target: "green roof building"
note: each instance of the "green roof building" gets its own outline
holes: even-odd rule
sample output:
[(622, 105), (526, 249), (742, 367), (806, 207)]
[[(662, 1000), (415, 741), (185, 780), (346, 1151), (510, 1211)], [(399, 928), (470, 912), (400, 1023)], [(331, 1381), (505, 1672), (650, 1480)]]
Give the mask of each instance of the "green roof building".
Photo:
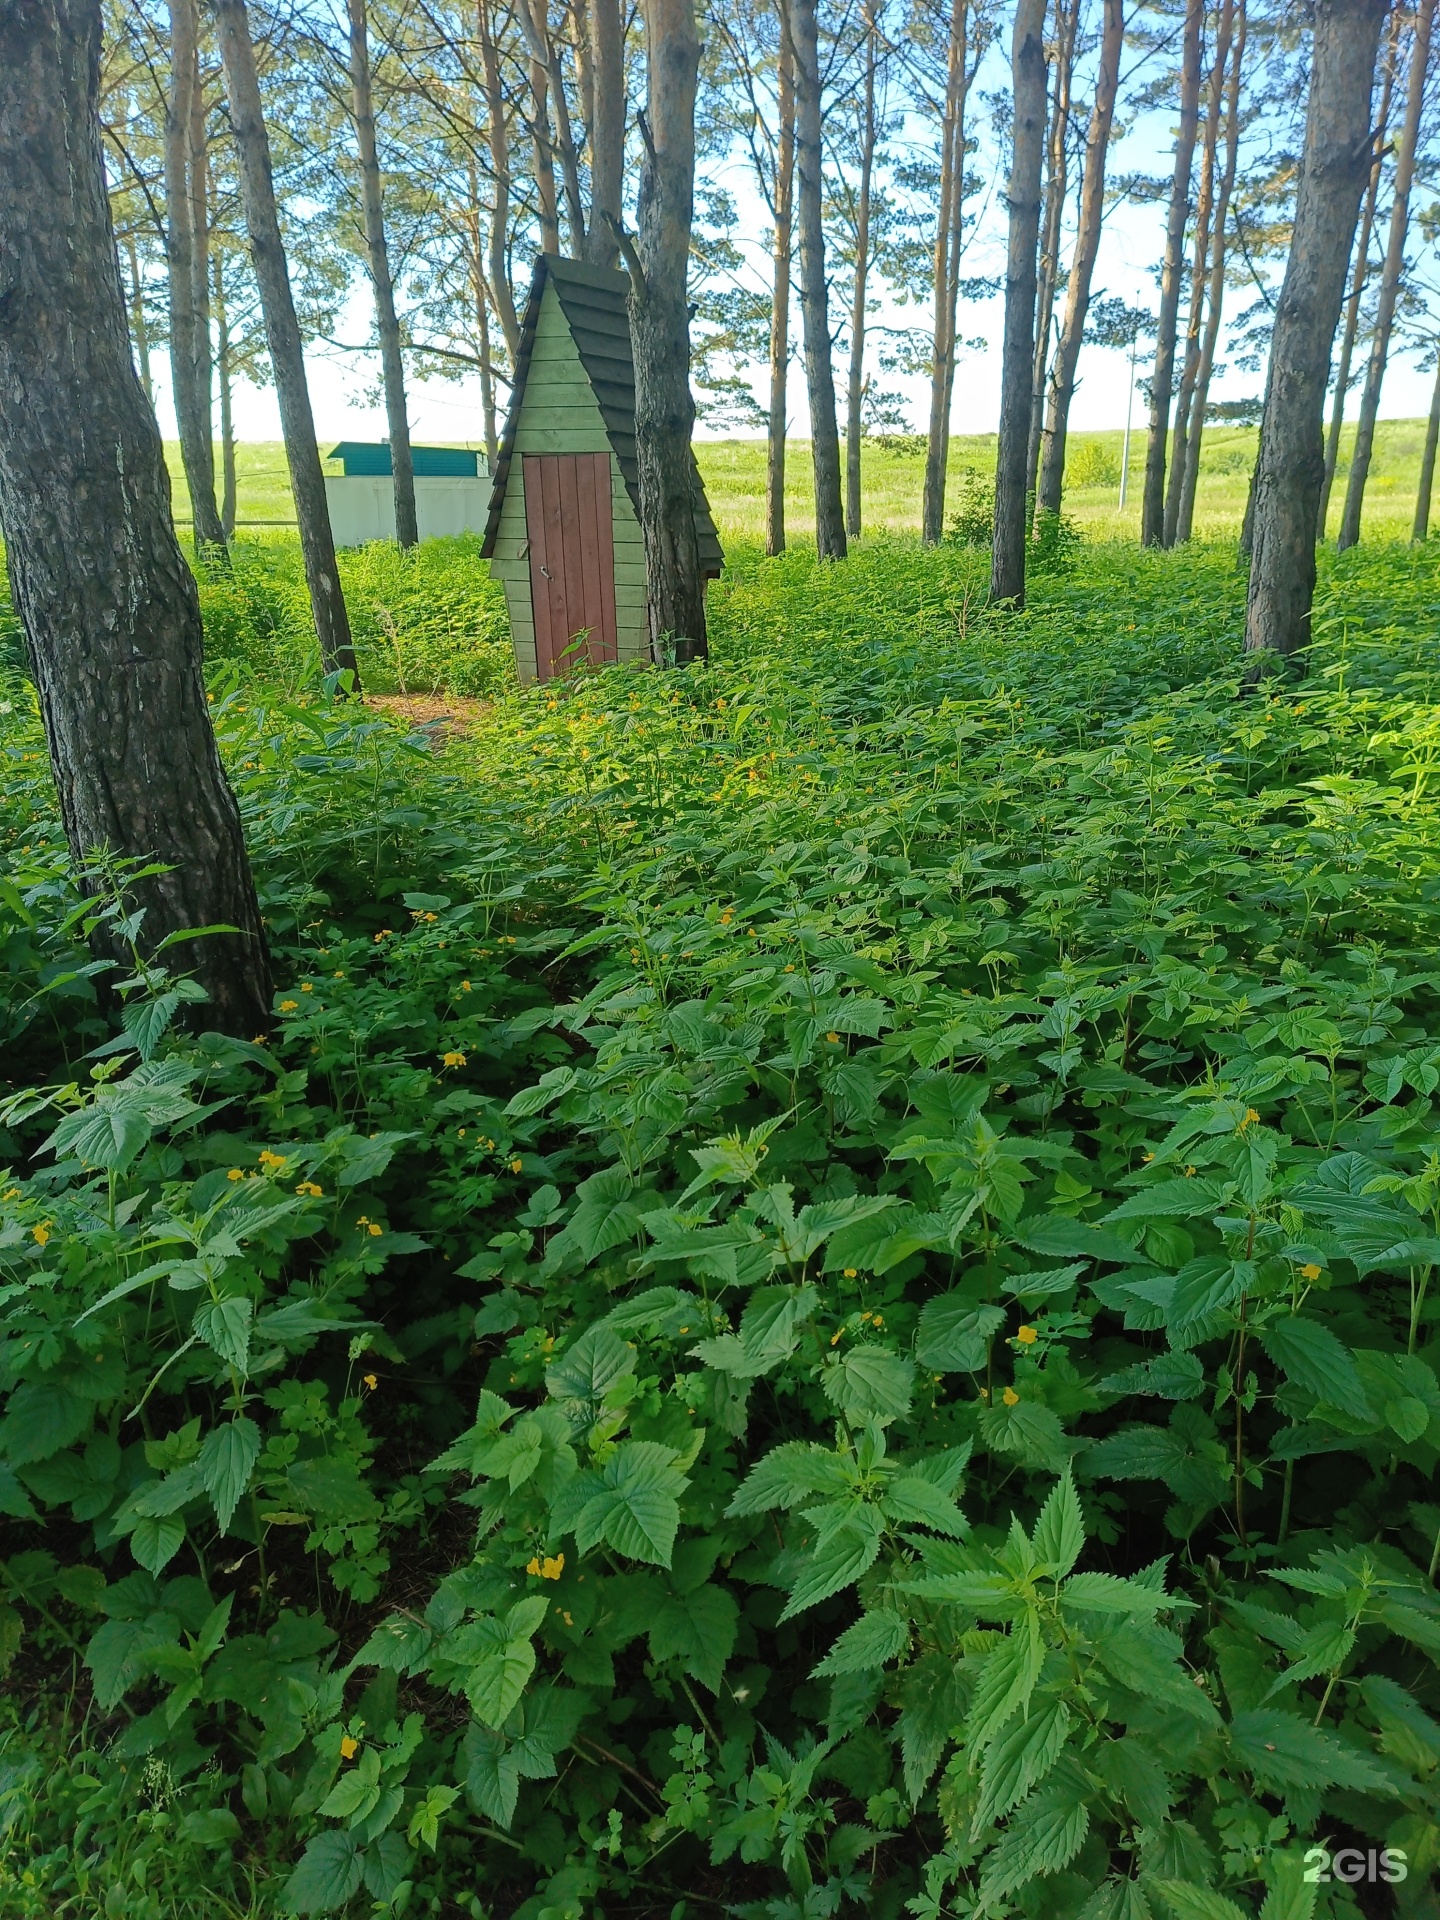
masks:
[[(639, 517), (639, 479), (635, 445), (635, 385), (627, 307), (628, 275), (543, 254), (537, 262), (526, 307), (510, 405), (494, 476), (482, 551), (506, 591), (517, 668), (523, 681), (545, 680), (575, 664), (650, 660), (645, 559)], [(723, 555), (697, 468), (695, 474), (695, 514), (702, 569), (707, 578), (719, 576)]]

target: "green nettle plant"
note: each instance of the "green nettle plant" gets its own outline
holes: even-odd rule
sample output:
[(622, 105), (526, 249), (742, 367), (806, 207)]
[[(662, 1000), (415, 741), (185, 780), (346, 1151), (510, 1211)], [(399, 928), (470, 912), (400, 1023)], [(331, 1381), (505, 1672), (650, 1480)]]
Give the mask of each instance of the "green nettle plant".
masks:
[(98, 1005), (83, 926), (124, 902), (80, 900), (59, 857), (19, 690), (0, 888), (9, 1084), (0, 1114), (0, 1503), (14, 1536), (0, 1575), (0, 1638), (16, 1697), (0, 1718), (0, 1909), (33, 1920), (72, 1903), (167, 1920), (205, 1883), (242, 1913), (754, 1916), (756, 1920), (1317, 1920), (1431, 1913), (1440, 1854), (1440, 1375), (1440, 1016), (1431, 643), (1415, 636), (1434, 561), (1356, 551), (1327, 588), (1367, 610), (1324, 634), (1305, 689), (1235, 703), (1229, 557), (1091, 552), (1017, 628), (973, 613), (974, 556), (893, 546), (823, 571), (795, 556), (742, 572), (716, 607), (715, 662), (680, 676), (609, 672), (521, 695), (439, 756), (368, 714), (222, 685), (215, 709), (248, 820), (282, 986), (270, 1033), (242, 1042), (184, 1030), (183, 948), (125, 981), (119, 1017)]

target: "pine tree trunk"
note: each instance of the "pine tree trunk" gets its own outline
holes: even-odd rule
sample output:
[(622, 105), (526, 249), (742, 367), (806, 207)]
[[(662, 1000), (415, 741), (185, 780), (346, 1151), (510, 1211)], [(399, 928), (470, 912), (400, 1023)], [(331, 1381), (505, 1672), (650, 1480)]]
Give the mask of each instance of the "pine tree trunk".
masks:
[(1237, 171), (1240, 124), (1241, 77), (1247, 36), (1245, 0), (1236, 0), (1226, 117), (1226, 146), (1224, 166), (1213, 219), (1209, 289), (1206, 298), (1206, 317), (1191, 411), (1175, 536), (1180, 543), (1191, 539), (1209, 389), (1219, 338), (1224, 296), (1228, 217)]
[(586, 244), (586, 258), (596, 265), (612, 267), (618, 262), (612, 222), (619, 222), (622, 207), (626, 101), (622, 10), (619, 0), (590, 0), (588, 17), (592, 102), (589, 137), (590, 153), (591, 204)]
[(476, 0), (476, 31), (481, 53), (482, 93), (485, 106), (493, 200), (488, 239), (488, 283), (512, 369), (519, 352), (520, 327), (509, 279), (509, 243), (511, 188), (511, 153), (498, 50), (487, 0)]
[(846, 455), (846, 539), (859, 538), (862, 523), (861, 454), (867, 283), (870, 258), (871, 189), (876, 140), (875, 110), (876, 28), (872, 0), (868, 0), (864, 8), (866, 47), (862, 103), (860, 170), (856, 209), (855, 248), (847, 402)]
[(532, 56), (529, 65), (534, 178), (538, 202), (537, 216), (542, 253), (558, 255), (560, 251), (558, 205), (553, 155), (554, 151), (549, 120), (546, 71), (542, 62)]
[(131, 332), (137, 361), (138, 375), (147, 401), (153, 406), (154, 400), (148, 328), (144, 307), (142, 276), (136, 244), (132, 235), (128, 237), (125, 244), (127, 260), (130, 272), (129, 303)]
[(693, 213), (696, 90), (700, 49), (693, 0), (645, 0), (648, 103), (645, 158), (637, 198), (638, 238), (632, 272), (630, 311), (636, 380), (636, 431), (641, 519), (646, 551), (650, 633), (654, 659), (661, 664), (672, 646), (677, 665), (706, 657), (705, 584), (699, 569), (693, 451), (694, 404), (690, 384), (688, 269)]
[[(101, 23), (100, 0), (8, 0), (0, 9), (0, 177), (5, 181), (5, 219), (0, 225), (0, 503), (13, 601), (27, 640), (69, 847), (82, 885), (122, 862), (160, 862), (170, 869), (126, 888), (128, 903), (144, 909), (139, 943), (152, 954), (169, 935), (216, 924), (236, 928), (189, 941), (166, 958), (206, 986), (205, 1024), (248, 1037), (268, 1027), (271, 994), (268, 959), (236, 804), (215, 748), (202, 673), (202, 632), (196, 584), (176, 541), (159, 430), (134, 370), (113, 236), (97, 112)], [(129, 952), (104, 923), (95, 936), (103, 951), (129, 972)]]
[(938, 544), (943, 532), (958, 306), (958, 281), (964, 189), (965, 111), (967, 92), (968, 0), (954, 0), (947, 57), (946, 89), (941, 119), (939, 198), (933, 259), (934, 312), (930, 401), (922, 505), (922, 541), (928, 545)]
[(803, 346), (811, 427), (817, 551), (821, 560), (843, 558), (847, 550), (842, 506), (839, 440), (828, 305), (823, 217), (823, 180), (822, 111), (816, 0), (789, 0), (787, 15), (793, 43), (797, 113), (796, 141), (797, 201)]
[(777, 65), (777, 98), (778, 118), (774, 210), (773, 287), (769, 347), (769, 405), (767, 423), (765, 550), (772, 557), (786, 550), (785, 493), (793, 223), (795, 140), (794, 64), (792, 39), (783, 15)]
[(999, 431), (998, 435), (992, 556), (991, 599), (1019, 610), (1024, 605), (1028, 442), (1033, 365), (1042, 168), (1046, 115), (1046, 74), (1043, 37), (1045, 0), (1017, 0), (1012, 47), (1014, 101), (1012, 161), (1007, 192), (1009, 218)]
[(1419, 542), (1427, 541), (1438, 443), (1440, 445), (1440, 357), (1437, 357), (1436, 379), (1433, 388), (1417, 491), (1416, 507), (1412, 531), (1412, 541)]
[(1205, 112), (1199, 188), (1195, 214), (1190, 300), (1165, 504), (1163, 544), (1171, 548), (1176, 541), (1185, 482), (1194, 403), (1201, 362), (1205, 303), (1210, 281), (1211, 245), (1223, 256), (1223, 225), (1215, 222), (1216, 164), (1227, 67), (1233, 30), (1234, 0), (1222, 0), (1205, 98)]
[(419, 536), (401, 341), (384, 219), (383, 190), (375, 126), (366, 5), (366, 0), (348, 0), (349, 58), (353, 116), (360, 167), (364, 229), (368, 268), (374, 298), (391, 458), (396, 538), (401, 550), (416, 547)]
[(1354, 251), (1349, 295), (1345, 307), (1341, 349), (1335, 371), (1333, 401), (1325, 452), (1325, 473), (1318, 515), (1319, 538), (1324, 539), (1344, 420), (1345, 407), (1351, 383), (1354, 351), (1358, 336), (1361, 300), (1370, 270), (1369, 256), (1386, 146), (1386, 135), (1393, 90), (1401, 14), (1398, 8), (1391, 11), (1381, 82), (1382, 90), (1373, 139), (1373, 154)]
[(213, 0), (237, 154), (246, 222), (277, 395), (308, 587), (324, 672), (349, 672), (358, 691), (359, 678), (339, 576), (304, 366), (302, 342), (275, 205), (271, 159), (245, 0)]
[(1410, 197), (1414, 179), (1436, 0), (1418, 0), (1415, 12), (1406, 111), (1396, 167), (1389, 232), (1368, 363), (1338, 544), (1342, 551), (1359, 542), (1363, 502), (1372, 457), (1376, 422), (1401, 279), (1404, 271)]
[(1104, 0), (1102, 39), (1082, 177), (1078, 225), (1067, 288), (1065, 310), (1049, 385), (1037, 495), (1037, 511), (1055, 513), (1061, 508), (1069, 410), (1073, 396), (1103, 218), (1105, 168), (1117, 94), (1124, 30), (1124, 0)]
[[(165, 116), (164, 158), (172, 384), (181, 453), (191, 504), (193, 531), (198, 552), (223, 552), (226, 540), (215, 503), (211, 400), (211, 358), (205, 285), (204, 142), (196, 0), (170, 0), (172, 78)], [(200, 177), (194, 180), (196, 119), (200, 127)]]
[[(1245, 644), (1247, 654), (1291, 656), (1308, 645), (1316, 565), (1317, 516), (1324, 469), (1323, 422), (1331, 353), (1344, 295), (1347, 266), (1371, 155), (1371, 95), (1376, 51), (1386, 0), (1317, 0), (1306, 129), (1288, 263), (1275, 313), (1259, 456), (1253, 486), (1252, 546)], [(1257, 657), (1249, 670), (1254, 678), (1264, 669)]]
[(1026, 461), (1026, 497), (1036, 493), (1055, 302), (1058, 286), (1063, 217), (1068, 188), (1067, 145), (1070, 116), (1074, 50), (1081, 0), (1056, 0), (1056, 32), (1052, 105), (1046, 143), (1046, 183), (1039, 255), (1035, 349)]
[(221, 523), (227, 542), (234, 536), (237, 512), (237, 476), (233, 408), (232, 348), (223, 278), (222, 255), (217, 252), (214, 261), (214, 305), (217, 333), (216, 369), (218, 378), (222, 473)]
[(1201, 34), (1205, 13), (1205, 0), (1187, 0), (1180, 92), (1180, 115), (1162, 269), (1155, 366), (1152, 380), (1141, 532), (1142, 545), (1157, 545), (1163, 542), (1165, 485), (1184, 236), (1188, 213), (1193, 154), (1198, 127)]

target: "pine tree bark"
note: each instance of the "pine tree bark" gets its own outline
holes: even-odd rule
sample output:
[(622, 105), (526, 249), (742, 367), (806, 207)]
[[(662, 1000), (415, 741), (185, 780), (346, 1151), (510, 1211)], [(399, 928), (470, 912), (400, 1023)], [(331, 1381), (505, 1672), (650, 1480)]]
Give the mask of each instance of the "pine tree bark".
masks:
[(1409, 218), (1409, 205), (1416, 165), (1436, 0), (1418, 0), (1415, 11), (1405, 117), (1396, 165), (1390, 224), (1366, 375), (1338, 544), (1341, 552), (1359, 542), (1364, 495), (1373, 453), (1375, 429), (1398, 296), (1405, 265), (1404, 254)]
[(1195, 210), (1190, 298), (1179, 391), (1176, 407), (1164, 517), (1163, 545), (1170, 548), (1176, 541), (1187, 466), (1193, 409), (1200, 367), (1206, 298), (1210, 283), (1210, 257), (1213, 244), (1223, 256), (1223, 226), (1215, 223), (1216, 168), (1226, 75), (1234, 23), (1234, 0), (1223, 0), (1216, 26), (1213, 54), (1206, 87), (1199, 187)]
[(619, 222), (622, 207), (626, 98), (621, 0), (589, 0), (588, 22), (590, 74), (593, 103), (589, 125), (591, 200), (585, 257), (596, 265), (612, 267), (618, 262), (613, 223)]
[(811, 427), (817, 551), (821, 560), (843, 558), (847, 550), (841, 495), (841, 471), (828, 300), (823, 219), (823, 178), (822, 109), (816, 0), (788, 0), (787, 23), (792, 37), (797, 111), (796, 140), (797, 201), (803, 346)]
[[(0, 176), (5, 180), (5, 219), (0, 225), (0, 507), (11, 586), (38, 691), (66, 835), (81, 884), (97, 883), (110, 862), (162, 862), (168, 869), (125, 888), (129, 904), (145, 909), (139, 943), (153, 953), (167, 936), (218, 924), (235, 930), (198, 937), (176, 951), (171, 963), (193, 972), (210, 995), (205, 1024), (248, 1037), (268, 1026), (271, 995), (268, 958), (235, 800), (222, 769), (207, 709), (197, 588), (175, 537), (162, 444), (133, 365), (109, 208), (97, 110), (101, 24), (100, 0), (5, 0), (0, 7)], [(128, 950), (102, 924), (96, 940), (128, 972)]]
[(862, 89), (860, 171), (856, 201), (855, 248), (847, 393), (845, 526), (848, 540), (860, 537), (862, 521), (861, 476), (867, 288), (871, 246), (870, 236), (872, 180), (876, 143), (875, 98), (877, 40), (874, 0), (867, 0), (863, 8), (865, 39), (865, 63)]
[(512, 368), (519, 353), (520, 325), (509, 280), (508, 260), (511, 190), (511, 144), (499, 62), (499, 49), (487, 0), (476, 0), (476, 29), (481, 55), (482, 96), (485, 106), (493, 200), (488, 238), (488, 283)]
[(276, 210), (271, 157), (245, 0), (213, 0), (238, 161), (245, 217), (277, 395), (308, 588), (324, 672), (349, 672), (358, 691), (359, 676), (339, 577), (305, 370), (301, 337)]
[(1252, 491), (1252, 545), (1245, 643), (1252, 679), (1262, 672), (1261, 653), (1290, 657), (1308, 645), (1316, 568), (1317, 516), (1324, 469), (1323, 418), (1331, 355), (1361, 198), (1371, 161), (1371, 95), (1379, 30), (1388, 0), (1317, 0), (1305, 138), (1288, 262), (1276, 309), (1258, 461)]
[(1058, 284), (1063, 217), (1068, 190), (1067, 146), (1071, 108), (1074, 52), (1081, 0), (1056, 0), (1056, 27), (1051, 111), (1046, 143), (1046, 170), (1038, 274), (1034, 364), (1026, 462), (1026, 497), (1036, 493), (1050, 354), (1050, 343)]
[[(211, 406), (212, 371), (208, 313), (203, 104), (199, 58), (199, 26), (195, 0), (170, 0), (171, 87), (165, 110), (164, 157), (172, 390), (197, 550), (223, 553), (226, 543), (221, 518), (216, 509)], [(199, 173), (196, 179), (196, 134), (199, 129)]]
[(1009, 219), (1003, 337), (1001, 402), (998, 438), (992, 554), (991, 600), (1018, 609), (1024, 606), (1028, 443), (1034, 353), (1042, 165), (1046, 118), (1046, 74), (1043, 35), (1046, 0), (1017, 0), (1012, 46), (1013, 99), (1012, 160), (1007, 192)]
[(416, 547), (419, 537), (402, 349), (384, 217), (383, 188), (376, 133), (366, 0), (348, 0), (349, 58), (353, 118), (359, 158), (366, 257), (375, 306), (391, 458), (396, 540), (402, 550)]
[(1334, 378), (1334, 394), (1325, 452), (1325, 471), (1318, 516), (1319, 538), (1324, 539), (1346, 405), (1351, 383), (1354, 352), (1358, 336), (1361, 300), (1370, 273), (1370, 249), (1383, 166), (1398, 47), (1400, 11), (1391, 11), (1381, 72), (1381, 96), (1375, 122), (1372, 162), (1362, 206), (1358, 236), (1354, 248), (1349, 295), (1345, 307), (1341, 347)]
[(1191, 408), (1175, 533), (1177, 542), (1188, 542), (1192, 536), (1194, 512), (1210, 382), (1213, 374), (1223, 308), (1229, 212), (1237, 173), (1240, 124), (1241, 77), (1248, 30), (1244, 0), (1235, 0), (1230, 69), (1226, 107), (1226, 151), (1212, 226), (1211, 255), (1204, 328)]
[(793, 42), (784, 14), (784, 0), (780, 0), (782, 21), (777, 63), (777, 102), (778, 120), (775, 179), (772, 307), (769, 341), (769, 404), (767, 424), (767, 452), (765, 541), (766, 555), (775, 556), (786, 550), (785, 495), (795, 159), (795, 108)]
[(1412, 531), (1412, 541), (1418, 543), (1427, 541), (1437, 453), (1437, 447), (1440, 443), (1440, 356), (1437, 356), (1436, 380), (1433, 387), (1417, 491), (1416, 507)]
[(125, 251), (130, 276), (128, 292), (131, 333), (137, 361), (138, 373), (146, 399), (153, 407), (154, 399), (148, 326), (145, 313), (143, 279), (136, 245), (132, 234), (126, 238)]
[(706, 657), (705, 586), (700, 570), (696, 529), (688, 286), (695, 164), (695, 107), (700, 49), (693, 0), (644, 0), (647, 76), (646, 156), (641, 171), (637, 202), (638, 235), (631, 267), (630, 315), (636, 379), (636, 430), (641, 519), (646, 551), (650, 633), (654, 659), (661, 665), (672, 646), (677, 665)]
[(1068, 422), (1102, 227), (1106, 162), (1115, 108), (1124, 32), (1124, 0), (1105, 0), (1100, 51), (1083, 167), (1077, 233), (1067, 286), (1064, 315), (1048, 390), (1036, 506), (1039, 512), (1057, 513), (1061, 508)]
[(930, 399), (922, 506), (922, 542), (928, 545), (938, 544), (943, 531), (958, 314), (958, 279), (963, 230), (965, 120), (968, 86), (968, 0), (953, 0), (947, 56), (946, 86), (941, 116), (939, 197), (933, 259), (934, 310)]
[(1141, 531), (1142, 545), (1157, 545), (1163, 542), (1166, 471), (1185, 227), (1187, 220), (1194, 148), (1198, 129), (1201, 33), (1205, 14), (1205, 0), (1187, 0), (1180, 87), (1180, 111), (1162, 269), (1155, 366), (1152, 379)]

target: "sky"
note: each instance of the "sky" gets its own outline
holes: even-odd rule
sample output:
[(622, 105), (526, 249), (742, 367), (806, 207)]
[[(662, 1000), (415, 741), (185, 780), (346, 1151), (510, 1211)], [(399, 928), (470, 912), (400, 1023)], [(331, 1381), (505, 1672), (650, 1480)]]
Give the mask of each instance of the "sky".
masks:
[[(307, 351), (307, 369), (318, 436), (327, 447), (338, 439), (382, 439), (387, 431), (378, 397), (378, 357), (316, 346)], [(1108, 295), (1154, 311), (1165, 214), (1164, 203), (1125, 201), (1108, 210), (1091, 298)], [(963, 309), (960, 334), (985, 344), (964, 354), (957, 369), (951, 430), (958, 435), (994, 432), (998, 422), (1003, 297), (998, 296)], [(411, 380), (407, 386), (412, 438), (421, 443), (484, 443), (478, 375), (458, 380)], [(1085, 346), (1069, 424), (1076, 430), (1120, 429), (1125, 423), (1129, 382), (1129, 354)], [(1138, 171), (1164, 175), (1170, 171), (1173, 118), (1168, 111), (1138, 115), (1109, 151), (1108, 178)], [(1379, 409), (1383, 418), (1418, 417), (1428, 412), (1434, 375), (1417, 369), (1413, 355), (1392, 349)], [(732, 194), (737, 207), (736, 239), (756, 260), (757, 285), (764, 265), (763, 250), (739, 237), (764, 233), (770, 224), (743, 157), (710, 168), (711, 177)], [(281, 436), (274, 391), (240, 383), (235, 394), (235, 428), (239, 440), (276, 440)], [(1004, 232), (993, 205), (968, 252), (963, 272), (972, 276), (1003, 274)], [(1248, 398), (1261, 392), (1264, 374), (1230, 365), (1212, 381), (1212, 400)], [(882, 374), (878, 382), (905, 395), (912, 429), (922, 431), (928, 408), (928, 387), (924, 378)], [(929, 323), (927, 310), (882, 296), (870, 326), (908, 328)], [(370, 293), (359, 277), (342, 320), (342, 337), (365, 338), (371, 333)], [(790, 431), (802, 439), (808, 433), (803, 376), (797, 359), (792, 367)], [(163, 354), (156, 363), (156, 402), (164, 433), (175, 436), (174, 418)], [(1227, 320), (1254, 302), (1253, 287), (1230, 287), (1226, 296)], [(697, 438), (730, 437), (734, 430), (700, 423)], [(1144, 421), (1144, 399), (1137, 391), (1133, 404), (1136, 425)], [(1136, 378), (1144, 379), (1147, 369), (1143, 344)], [(759, 399), (763, 369), (751, 369)], [(1358, 406), (1358, 390), (1351, 390), (1351, 417)]]

